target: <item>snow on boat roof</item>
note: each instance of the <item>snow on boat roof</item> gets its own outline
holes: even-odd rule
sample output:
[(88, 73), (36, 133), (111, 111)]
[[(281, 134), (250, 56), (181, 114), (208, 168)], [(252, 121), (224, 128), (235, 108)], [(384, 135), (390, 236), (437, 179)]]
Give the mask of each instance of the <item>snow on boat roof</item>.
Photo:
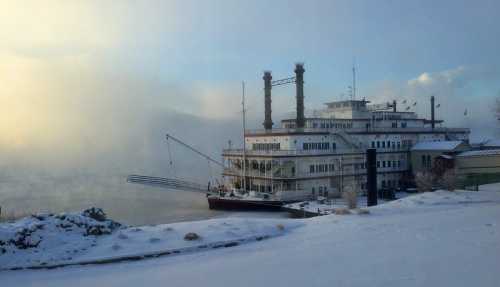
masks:
[(500, 149), (494, 149), (490, 150), (481, 150), (469, 151), (458, 154), (457, 157), (461, 157), (478, 156), (496, 155), (500, 155)]
[(452, 150), (459, 146), (462, 142), (463, 141), (429, 141), (427, 142), (419, 142), (414, 145), (412, 149), (413, 150)]

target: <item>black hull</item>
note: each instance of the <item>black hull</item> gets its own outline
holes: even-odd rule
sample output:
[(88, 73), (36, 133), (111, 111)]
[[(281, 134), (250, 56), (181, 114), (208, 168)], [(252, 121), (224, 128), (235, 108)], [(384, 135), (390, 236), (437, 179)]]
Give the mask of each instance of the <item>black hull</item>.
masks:
[(210, 210), (211, 209), (220, 210), (239, 210), (250, 211), (254, 210), (267, 211), (280, 211), (285, 202), (281, 201), (256, 201), (248, 200), (228, 199), (216, 197), (207, 197)]

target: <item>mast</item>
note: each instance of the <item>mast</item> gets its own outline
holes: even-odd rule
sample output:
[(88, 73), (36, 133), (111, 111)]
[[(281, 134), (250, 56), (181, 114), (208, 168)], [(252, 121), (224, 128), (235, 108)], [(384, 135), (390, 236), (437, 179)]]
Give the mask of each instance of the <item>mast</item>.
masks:
[(353, 79), (352, 94), (353, 100), (356, 100), (356, 78), (355, 63), (353, 63), (352, 72)]
[(243, 124), (243, 190), (246, 190), (246, 140), (245, 133), (246, 129), (245, 106), (245, 83), (246, 82), (242, 81), (242, 114), (243, 120), (242, 118)]

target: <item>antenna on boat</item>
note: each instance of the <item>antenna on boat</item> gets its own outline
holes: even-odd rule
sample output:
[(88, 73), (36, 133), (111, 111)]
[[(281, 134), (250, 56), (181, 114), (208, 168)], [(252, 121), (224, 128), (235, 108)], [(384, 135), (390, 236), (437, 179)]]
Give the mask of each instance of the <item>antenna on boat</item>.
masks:
[(355, 57), (353, 60), (352, 74), (353, 78), (352, 89), (352, 100), (356, 100), (356, 76), (355, 61)]
[(242, 111), (243, 131), (243, 190), (246, 190), (246, 135), (245, 137), (246, 129), (246, 119), (245, 114), (246, 116), (245, 103), (245, 83), (246, 82), (242, 81)]

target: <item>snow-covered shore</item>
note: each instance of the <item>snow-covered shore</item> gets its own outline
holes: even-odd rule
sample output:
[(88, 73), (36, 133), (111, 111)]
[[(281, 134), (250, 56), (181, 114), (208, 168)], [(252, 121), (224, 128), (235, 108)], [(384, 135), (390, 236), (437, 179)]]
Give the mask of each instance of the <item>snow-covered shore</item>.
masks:
[[(455, 192), (440, 191), (415, 195), (371, 208), (369, 215), (331, 215), (302, 220), (284, 219), (262, 219), (228, 218), (179, 224), (175, 228), (180, 234), (163, 242), (184, 242), (180, 235), (187, 231), (197, 231), (206, 238), (226, 238), (229, 232), (240, 232), (230, 228), (239, 227), (243, 235), (273, 232), (282, 233), (268, 240), (255, 242), (234, 247), (140, 261), (101, 265), (78, 266), (48, 270), (0, 271), (1, 286), (271, 286), (499, 286), (500, 275), (500, 184), (483, 186), (480, 192), (459, 191)], [(109, 237), (109, 242), (96, 249), (97, 255), (115, 249), (112, 245), (125, 240), (118, 238), (121, 231), (117, 231), (116, 238)], [(149, 236), (135, 239), (137, 248), (149, 248), (161, 242), (152, 243)], [(144, 234), (163, 234), (166, 227), (144, 227)], [(215, 228), (214, 235), (209, 235), (210, 226)], [(231, 223), (226, 230), (222, 222)], [(285, 229), (276, 228), (281, 223)], [(125, 247), (117, 250), (130, 250)]]
[[(101, 212), (103, 217), (96, 220), (87, 215), (87, 210), (81, 213), (45, 214), (35, 215), (10, 223), (0, 224), (0, 270), (34, 268), (47, 268), (83, 264), (111, 262), (115, 262), (198, 251), (203, 251), (227, 246), (231, 247), (253, 241), (258, 241), (281, 235), (303, 224), (299, 221), (246, 218), (225, 218), (149, 226), (129, 227), (105, 218), (103, 211), (99, 209), (91, 209)], [(196, 234), (197, 238), (185, 239), (187, 233)]]

